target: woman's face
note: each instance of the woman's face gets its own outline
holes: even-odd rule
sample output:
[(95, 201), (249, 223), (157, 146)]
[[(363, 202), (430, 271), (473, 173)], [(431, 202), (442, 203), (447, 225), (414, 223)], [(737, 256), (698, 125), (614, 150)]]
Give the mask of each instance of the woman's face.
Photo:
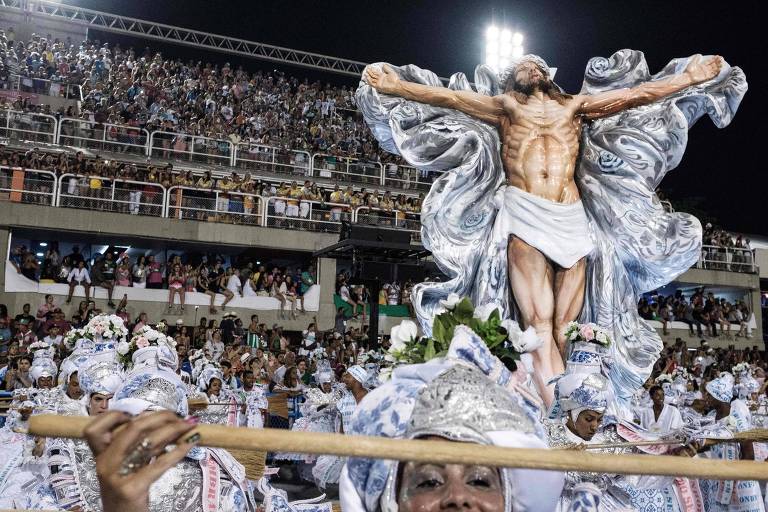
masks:
[(398, 487), (398, 505), (400, 512), (435, 512), (447, 510), (461, 510), (483, 512), (496, 512), (504, 509), (504, 491), (498, 469), (485, 466), (465, 466), (454, 464), (443, 465), (409, 462), (405, 465)]
[(209, 394), (212, 395), (218, 395), (221, 389), (222, 384), (220, 380), (217, 378), (212, 378), (209, 384)]

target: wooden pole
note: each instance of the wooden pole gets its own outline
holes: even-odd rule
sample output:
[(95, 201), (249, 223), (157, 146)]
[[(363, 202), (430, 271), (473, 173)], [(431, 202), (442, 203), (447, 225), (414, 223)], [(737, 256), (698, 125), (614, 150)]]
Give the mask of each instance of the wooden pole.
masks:
[[(658, 475), (727, 480), (768, 480), (768, 465), (762, 462), (748, 461), (727, 461), (669, 456), (592, 454), (581, 451), (511, 448), (463, 443), (420, 440), (407, 440), (376, 437), (289, 431), (280, 429), (257, 429), (207, 425), (200, 425), (192, 431), (201, 434), (200, 445), (223, 448), (321, 454), (443, 464), (485, 465), (499, 467), (565, 471), (580, 471), (613, 474)], [(70, 417), (51, 415), (39, 415), (30, 417), (28, 433), (48, 437), (82, 438), (84, 429), (90, 421), (90, 417)]]

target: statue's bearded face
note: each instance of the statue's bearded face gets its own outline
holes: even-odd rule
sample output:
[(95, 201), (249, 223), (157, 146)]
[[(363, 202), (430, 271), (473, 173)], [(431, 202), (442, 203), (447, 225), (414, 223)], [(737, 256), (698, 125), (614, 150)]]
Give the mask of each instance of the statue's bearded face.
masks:
[(514, 91), (524, 94), (526, 96), (531, 96), (537, 89), (546, 93), (552, 89), (552, 83), (549, 79), (547, 73), (532, 61), (526, 61), (517, 66), (507, 82), (505, 92)]

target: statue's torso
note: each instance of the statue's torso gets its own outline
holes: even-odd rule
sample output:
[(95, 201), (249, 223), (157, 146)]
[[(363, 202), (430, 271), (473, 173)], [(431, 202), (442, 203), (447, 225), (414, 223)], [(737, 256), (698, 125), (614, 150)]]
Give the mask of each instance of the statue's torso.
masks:
[(564, 106), (553, 100), (530, 96), (527, 103), (512, 102), (500, 124), (500, 133), (502, 144), (502, 159), (509, 184), (532, 194), (557, 202), (569, 204), (579, 200), (579, 193), (574, 180), (575, 165), (578, 156), (580, 136), (582, 127), (580, 118), (574, 115), (574, 104), (569, 100)]

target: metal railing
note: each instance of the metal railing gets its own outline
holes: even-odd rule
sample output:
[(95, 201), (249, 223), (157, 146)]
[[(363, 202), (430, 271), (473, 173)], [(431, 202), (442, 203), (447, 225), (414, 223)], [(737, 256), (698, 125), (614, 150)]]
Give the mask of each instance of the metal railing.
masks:
[(164, 186), (155, 183), (143, 182), (98, 176), (90, 176), (71, 174), (63, 174), (58, 181), (58, 188), (56, 192), (56, 206), (68, 208), (75, 208), (160, 217), (164, 218), (167, 192)]
[(309, 152), (278, 148), (270, 146), (241, 143), (236, 146), (235, 165), (243, 169), (280, 174), (286, 174), (294, 176), (312, 176), (312, 158)]
[(348, 157), (243, 143), (235, 145), (229, 139), (220, 139), (168, 131), (148, 131), (138, 127), (70, 118), (63, 118), (58, 122), (54, 116), (10, 110), (0, 110), (0, 136), (19, 141), (26, 140), (86, 148), (94, 150), (141, 155), (179, 162), (238, 167), (244, 169), (301, 177), (311, 176), (375, 186), (383, 185), (400, 188), (405, 191), (429, 191), (434, 176), (407, 165), (396, 164), (396, 168), (386, 167), (381, 163)]
[(140, 155), (146, 155), (149, 134), (147, 130), (127, 125), (121, 125), (109, 123), (100, 123), (83, 119), (67, 118), (61, 118), (58, 124), (58, 144), (119, 153), (128, 153)]
[(8, 167), (2, 166), (0, 170), (0, 200), (50, 206), (54, 206), (57, 181), (57, 177), (53, 172), (38, 170), (28, 170), (17, 167)]
[(153, 131), (150, 135), (148, 151), (148, 156), (184, 162), (193, 162), (197, 163), (234, 166), (234, 144), (229, 140), (212, 138), (196, 135), (164, 131)]
[(339, 233), (341, 229), (341, 223), (349, 209), (348, 205), (316, 201), (294, 199), (286, 197), (274, 196), (264, 199), (264, 213), (262, 226), (269, 227), (306, 230), (307, 231)]
[(0, 137), (4, 137), (14, 141), (23, 141), (30, 140), (34, 142), (56, 144), (57, 124), (56, 118), (50, 115), (4, 109), (0, 109)]
[(703, 245), (701, 256), (695, 267), (702, 269), (749, 273), (756, 273), (758, 270), (755, 260), (754, 251), (750, 249), (742, 248), (723, 247), (708, 245)]
[(52, 81), (47, 79), (21, 76), (22, 75), (11, 75), (7, 81), (8, 89), (40, 95), (53, 96), (82, 101), (82, 88), (80, 84), (74, 83)]
[(219, 190), (212, 190), (182, 186), (174, 186), (169, 188), (164, 216), (180, 220), (184, 219), (215, 222), (223, 222), (252, 225), (262, 225), (262, 218), (263, 198), (259, 195), (236, 192), (226, 192)]
[(396, 164), (391, 162), (383, 165), (383, 184), (395, 188), (399, 188), (404, 190), (425, 191), (429, 190), (433, 181), (433, 175), (417, 169), (411, 166)]
[(383, 165), (379, 162), (371, 162), (349, 157), (331, 155), (322, 153), (316, 153), (312, 155), (312, 171), (314, 176), (373, 185), (384, 185), (384, 180)]
[(377, 208), (366, 206), (360, 206), (355, 209), (352, 218), (353, 223), (382, 227), (396, 228), (414, 233), (420, 233), (420, 213), (409, 212), (402, 210)]

